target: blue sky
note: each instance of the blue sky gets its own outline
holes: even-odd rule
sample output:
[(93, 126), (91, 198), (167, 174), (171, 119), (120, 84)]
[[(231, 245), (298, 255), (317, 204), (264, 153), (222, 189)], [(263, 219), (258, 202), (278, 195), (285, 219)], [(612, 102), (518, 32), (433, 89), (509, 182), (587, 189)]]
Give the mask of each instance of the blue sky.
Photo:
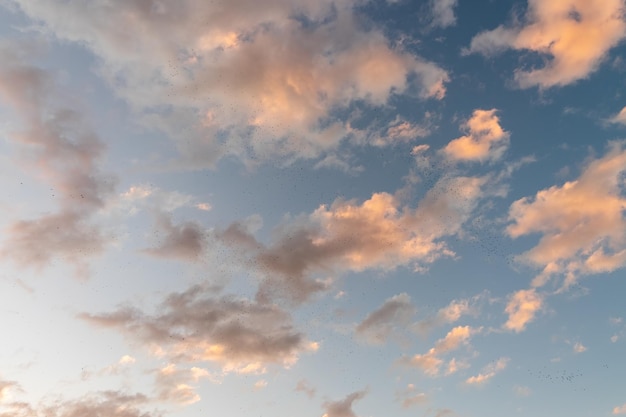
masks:
[(624, 0), (473, 1), (457, 0), (368, 0), (106, 1), (0, 0), (0, 329), (0, 417), (300, 416), (304, 417), (605, 416), (626, 414), (625, 372), (626, 314), (623, 269), (626, 264), (626, 104), (624, 90), (626, 21)]

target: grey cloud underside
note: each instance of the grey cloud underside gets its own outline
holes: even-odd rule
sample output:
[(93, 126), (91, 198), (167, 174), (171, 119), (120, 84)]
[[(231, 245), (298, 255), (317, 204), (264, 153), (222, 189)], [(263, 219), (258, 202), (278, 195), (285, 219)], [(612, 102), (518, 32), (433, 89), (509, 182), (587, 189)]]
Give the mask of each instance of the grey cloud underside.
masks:
[(130, 395), (116, 391), (104, 391), (93, 394), (89, 394), (81, 398), (73, 400), (59, 401), (42, 405), (35, 405), (24, 402), (12, 402), (4, 405), (4, 411), (0, 409), (0, 417), (84, 417), (88, 416), (95, 417), (161, 417), (162, 413), (141, 411), (141, 409), (149, 400), (146, 396), (139, 394)]
[(196, 286), (182, 293), (176, 293), (169, 296), (162, 302), (155, 314), (148, 314), (134, 308), (121, 308), (111, 313), (97, 314), (82, 314), (82, 318), (95, 325), (119, 329), (132, 339), (138, 340), (148, 346), (157, 346), (167, 352), (173, 361), (213, 361), (224, 364), (233, 362), (242, 365), (259, 363), (264, 364), (274, 363), (281, 364), (293, 358), (306, 349), (306, 341), (303, 335), (293, 327), (290, 315), (276, 306), (228, 296), (216, 297), (205, 293), (202, 287)]
[(173, 224), (172, 220), (170, 215), (165, 213), (156, 213), (156, 219), (155, 230), (159, 237), (157, 238), (158, 242), (156, 246), (142, 250), (142, 252), (158, 258), (175, 259), (186, 261), (196, 261), (200, 260), (207, 245), (207, 233), (199, 224), (192, 222), (185, 222), (181, 224)]
[(101, 209), (113, 190), (115, 179), (99, 172), (98, 161), (104, 150), (104, 144), (74, 110), (54, 103), (58, 98), (54, 78), (44, 70), (28, 63), (23, 55), (28, 49), (18, 53), (15, 46), (0, 45), (0, 95), (10, 106), (25, 127), (10, 136), (11, 142), (22, 156), (24, 163), (34, 168), (34, 173), (49, 184), (59, 207), (56, 212), (33, 219), (17, 221), (9, 225), (6, 242), (1, 250), (2, 256), (9, 257), (22, 266), (43, 267), (56, 257), (66, 260), (74, 265), (79, 275), (86, 275), (87, 259), (102, 252), (109, 240), (91, 219), (94, 213)]

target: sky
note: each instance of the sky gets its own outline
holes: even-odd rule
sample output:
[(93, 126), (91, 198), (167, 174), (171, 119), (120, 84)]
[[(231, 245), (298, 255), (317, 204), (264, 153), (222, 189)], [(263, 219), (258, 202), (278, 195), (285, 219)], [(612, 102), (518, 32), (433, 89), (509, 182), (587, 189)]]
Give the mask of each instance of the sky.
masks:
[(197, 416), (260, 417), (593, 417), (626, 415), (626, 96), (626, 3), (622, 0), (214, 0), (0, 0), (0, 417), (193, 417)]

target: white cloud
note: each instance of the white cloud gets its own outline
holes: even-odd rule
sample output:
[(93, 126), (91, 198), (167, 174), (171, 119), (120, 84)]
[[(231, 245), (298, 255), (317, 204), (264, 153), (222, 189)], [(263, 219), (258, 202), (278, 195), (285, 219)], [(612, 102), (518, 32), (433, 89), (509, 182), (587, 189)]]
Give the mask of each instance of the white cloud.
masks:
[(491, 55), (509, 49), (532, 51), (542, 56), (545, 63), (543, 67), (527, 69), (521, 68), (515, 71), (515, 82), (522, 88), (537, 86), (544, 88), (566, 85), (587, 77), (596, 70), (612, 48), (618, 45), (626, 35), (626, 23), (624, 19), (624, 5), (622, 0), (606, 0), (599, 2), (584, 0), (529, 0), (526, 14), (522, 22), (507, 26), (500, 26), (493, 30), (480, 33), (473, 38), (467, 52)]
[(626, 403), (622, 405), (614, 407), (612, 414), (617, 415), (626, 414)]
[(578, 342), (576, 343), (575, 343), (573, 347), (573, 351), (576, 353), (581, 353), (587, 351), (587, 347), (582, 344), (583, 343)]

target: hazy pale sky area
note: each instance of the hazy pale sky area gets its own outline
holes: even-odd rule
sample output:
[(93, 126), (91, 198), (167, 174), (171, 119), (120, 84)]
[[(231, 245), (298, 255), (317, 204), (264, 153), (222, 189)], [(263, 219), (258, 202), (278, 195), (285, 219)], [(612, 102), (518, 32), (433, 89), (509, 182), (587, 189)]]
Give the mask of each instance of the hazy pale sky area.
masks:
[(0, 0), (0, 417), (607, 417), (626, 413), (626, 0)]

